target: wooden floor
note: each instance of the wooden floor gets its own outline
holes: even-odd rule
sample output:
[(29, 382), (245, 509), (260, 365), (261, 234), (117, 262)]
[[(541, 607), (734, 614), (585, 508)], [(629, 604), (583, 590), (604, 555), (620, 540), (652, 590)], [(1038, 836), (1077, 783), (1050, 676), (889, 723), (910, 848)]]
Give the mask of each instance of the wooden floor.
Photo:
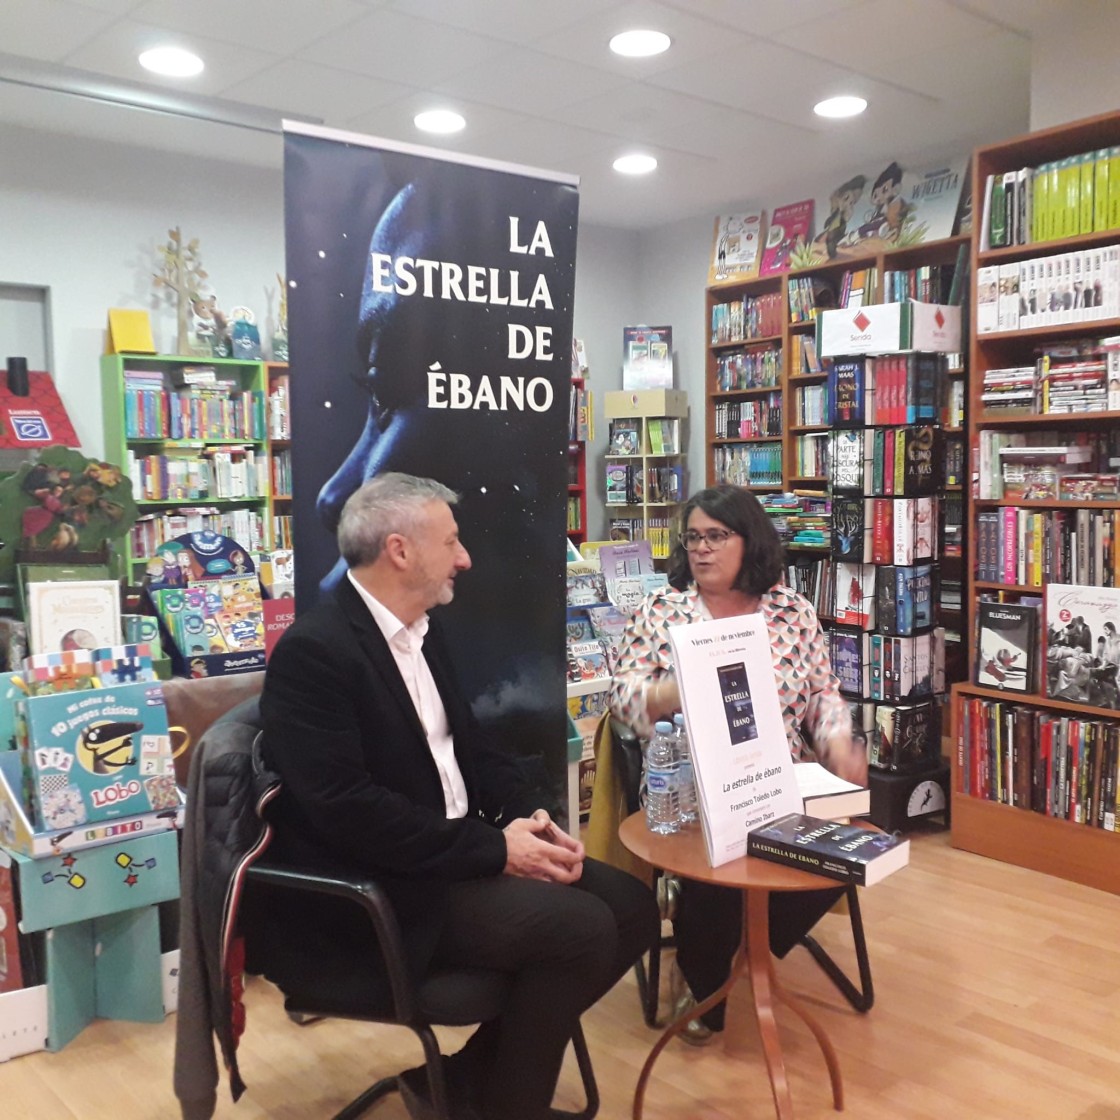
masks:
[[(780, 977), (815, 1010), (838, 1048), (845, 1082), (847, 1115), (858, 1120), (1120, 1120), (1120, 898), (952, 850), (944, 832), (915, 838), (910, 868), (862, 895), (877, 996), (875, 1008), (865, 1017), (852, 1012), (800, 948), (778, 965)], [(235, 1108), (222, 1085), (218, 1118), (326, 1119), (374, 1078), (419, 1062), (419, 1046), (405, 1030), (329, 1021), (299, 1029), (285, 1018), (275, 991), (256, 980), (248, 991), (249, 1023), (240, 1053), (248, 1092)], [(0, 1065), (0, 1115), (7, 1120), (161, 1120), (179, 1115), (170, 1084), (175, 1017), (158, 1026), (100, 1021), (58, 1054), (35, 1054)], [(764, 1067), (742, 997), (734, 1007), (727, 1039), (699, 1051), (674, 1041), (656, 1065), (644, 1112), (648, 1120), (766, 1120), (774, 1115)], [(641, 1021), (633, 979), (628, 977), (585, 1018), (585, 1025), (600, 1081), (603, 1120), (626, 1120), (639, 1069), (655, 1037)], [(798, 1120), (833, 1117), (821, 1055), (800, 1021), (784, 1009), (778, 1012)], [(849, 962), (847, 919), (829, 914), (819, 928), (822, 941)], [(566, 1068), (556, 1103), (577, 1108), (578, 1081), (574, 1068)], [(395, 1094), (369, 1112), (370, 1120), (407, 1120)]]

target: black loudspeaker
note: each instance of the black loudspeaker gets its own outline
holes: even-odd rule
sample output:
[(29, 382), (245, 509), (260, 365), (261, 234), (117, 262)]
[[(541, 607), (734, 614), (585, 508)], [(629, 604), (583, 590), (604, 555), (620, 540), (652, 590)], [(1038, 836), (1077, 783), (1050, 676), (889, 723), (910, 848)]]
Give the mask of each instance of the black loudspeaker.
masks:
[(27, 358), (23, 357), (10, 357), (6, 358), (7, 366), (7, 380), (9, 392), (14, 396), (25, 397), (30, 395), (28, 368)]

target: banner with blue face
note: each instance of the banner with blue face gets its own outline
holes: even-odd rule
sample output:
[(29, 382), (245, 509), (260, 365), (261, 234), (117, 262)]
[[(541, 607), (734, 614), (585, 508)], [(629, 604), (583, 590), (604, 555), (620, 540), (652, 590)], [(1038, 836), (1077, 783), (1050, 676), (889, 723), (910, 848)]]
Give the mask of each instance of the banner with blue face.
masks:
[(307, 609), (344, 574), (334, 535), (342, 505), (361, 482), (388, 470), (435, 478), (461, 494), (454, 513), (474, 567), (457, 581), (455, 600), (438, 612), (455, 654), (460, 679), (480, 720), (501, 744), (520, 754), (544, 754), (551, 784), (558, 793), (565, 769), (564, 597), (569, 389), (578, 192), (572, 177), (289, 123), (285, 135), (285, 211), (291, 379), (293, 510), (297, 610)]

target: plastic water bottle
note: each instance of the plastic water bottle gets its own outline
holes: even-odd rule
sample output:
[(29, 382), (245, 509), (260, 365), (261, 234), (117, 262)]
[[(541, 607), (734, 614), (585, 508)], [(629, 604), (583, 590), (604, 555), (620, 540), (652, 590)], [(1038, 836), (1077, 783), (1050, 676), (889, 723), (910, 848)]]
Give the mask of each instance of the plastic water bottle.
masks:
[(676, 752), (679, 766), (678, 772), (679, 797), (681, 822), (686, 825), (695, 822), (698, 818), (698, 810), (694, 771), (689, 740), (682, 713), (678, 712), (674, 716)]
[(674, 833), (681, 828), (681, 820), (678, 781), (679, 769), (673, 725), (667, 719), (656, 722), (647, 750), (647, 801), (646, 808), (647, 826), (653, 832), (663, 834)]

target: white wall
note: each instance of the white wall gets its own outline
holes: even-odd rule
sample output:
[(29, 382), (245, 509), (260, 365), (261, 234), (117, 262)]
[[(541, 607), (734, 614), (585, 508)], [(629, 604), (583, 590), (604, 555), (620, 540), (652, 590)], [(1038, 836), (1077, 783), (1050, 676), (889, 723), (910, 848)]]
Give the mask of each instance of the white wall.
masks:
[(222, 309), (239, 304), (252, 307), (262, 325), (269, 311), (266, 289), (273, 291), (271, 311), (275, 314), (276, 273), (285, 271), (280, 173), (260, 168), (186, 157), (0, 125), (0, 283), (43, 286), (51, 289), (53, 374), (86, 454), (103, 455), (98, 361), (103, 350), (107, 308), (115, 306), (150, 308), (157, 349), (165, 353), (175, 350), (175, 314), (154, 297), (150, 276), (158, 266), (155, 251), (172, 225), (180, 225), (185, 237), (199, 237), (202, 261)]
[(1120, 108), (1120, 4), (1115, 0), (1079, 0), (1032, 40), (1031, 69), (1030, 130), (1039, 130)]
[(606, 516), (604, 507), (605, 471), (604, 456), (607, 445), (607, 423), (603, 417), (604, 393), (621, 387), (622, 327), (642, 320), (638, 317), (642, 302), (639, 296), (640, 276), (639, 235), (635, 232), (581, 224), (578, 232), (574, 319), (574, 336), (585, 341), (589, 364), (588, 385), (593, 395), (596, 439), (589, 443), (586, 452), (587, 490), (587, 540), (601, 539), (606, 527)]

